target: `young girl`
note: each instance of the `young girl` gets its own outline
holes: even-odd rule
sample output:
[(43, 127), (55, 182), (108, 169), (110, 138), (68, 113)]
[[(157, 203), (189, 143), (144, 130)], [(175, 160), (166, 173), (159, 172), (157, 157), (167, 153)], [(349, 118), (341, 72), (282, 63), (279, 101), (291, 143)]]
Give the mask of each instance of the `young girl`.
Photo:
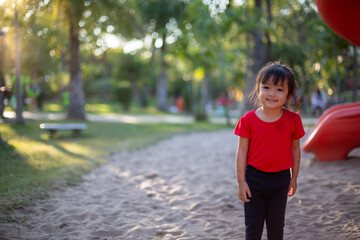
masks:
[(295, 195), (300, 163), (300, 148), (299, 139), (303, 137), (305, 133), (299, 115), (284, 108), (297, 104), (295, 94), (296, 84), (293, 71), (289, 67), (276, 63), (270, 63), (261, 69), (257, 76), (256, 85), (251, 95), (252, 99), (256, 99), (260, 108), (249, 112), (240, 119), (234, 131), (239, 137), (238, 147), (236, 157), (236, 173), (238, 184), (238, 197), (244, 202), (246, 234), (246, 240), (261, 240), (265, 220), (266, 223), (268, 240), (278, 240), (283, 239), (283, 231), (287, 196)]

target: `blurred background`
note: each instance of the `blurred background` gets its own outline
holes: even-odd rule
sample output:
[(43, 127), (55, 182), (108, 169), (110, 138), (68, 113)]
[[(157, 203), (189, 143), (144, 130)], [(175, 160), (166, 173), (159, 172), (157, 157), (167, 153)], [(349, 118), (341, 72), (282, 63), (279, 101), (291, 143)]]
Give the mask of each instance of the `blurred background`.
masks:
[(21, 111), (35, 111), (66, 112), (69, 119), (86, 119), (86, 112), (175, 113), (191, 114), (198, 120), (206, 120), (210, 116), (227, 116), (231, 113), (239, 116), (250, 108), (247, 97), (254, 83), (255, 75), (266, 62), (279, 60), (294, 69), (299, 87), (298, 94), (302, 101), (302, 115), (318, 115), (331, 105), (358, 100), (356, 47), (333, 33), (323, 22), (317, 12), (315, 2), (306, 0), (287, 1), (282, 0), (89, 0), (0, 0), (0, 85), (4, 87), (1, 93), (1, 109), (16, 112), (18, 121), (22, 121)]
[[(247, 100), (250, 90), (254, 85), (256, 74), (267, 62), (279, 60), (294, 69), (299, 89), (297, 93), (302, 102), (301, 114), (304, 119), (315, 120), (327, 108), (338, 103), (358, 101), (358, 47), (335, 35), (324, 23), (318, 13), (314, 1), (305, 0), (67, 0), (0, 0), (0, 218), (0, 222), (25, 222), (11, 212), (49, 196), (53, 190), (73, 185), (81, 181), (82, 175), (113, 159), (116, 153), (141, 149), (176, 134), (200, 131), (210, 131), (228, 128), (232, 130), (239, 117), (253, 107)], [(68, 131), (61, 131), (53, 138), (45, 131), (38, 127), (43, 121), (54, 123), (86, 122), (88, 128), (77, 137), (73, 137)], [(315, 121), (303, 121), (306, 128), (312, 127)], [(357, 28), (359, 23), (355, 22), (347, 28)], [(132, 121), (118, 121), (119, 116)], [(177, 121), (165, 122), (166, 117)], [(214, 120), (220, 120), (221, 124), (213, 124)]]

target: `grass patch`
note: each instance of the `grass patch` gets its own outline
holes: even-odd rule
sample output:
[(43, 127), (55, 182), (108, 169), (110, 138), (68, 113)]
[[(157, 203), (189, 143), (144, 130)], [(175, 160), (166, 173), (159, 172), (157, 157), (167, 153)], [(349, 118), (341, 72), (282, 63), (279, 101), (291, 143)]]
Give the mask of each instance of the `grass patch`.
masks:
[[(352, 102), (352, 93), (353, 95), (352, 91), (346, 91), (342, 92), (342, 97), (344, 98), (345, 102), (349, 103)], [(358, 93), (356, 97), (356, 101), (360, 101), (360, 93), (358, 90)]]
[(0, 222), (18, 220), (11, 218), (11, 212), (15, 209), (34, 203), (35, 200), (49, 197), (51, 191), (67, 186), (76, 184), (82, 179), (82, 175), (91, 171), (100, 165), (107, 162), (109, 154), (126, 150), (135, 150), (146, 147), (160, 140), (165, 139), (175, 134), (197, 131), (206, 131), (223, 129), (226, 125), (204, 123), (184, 124), (137, 124), (88, 122), (88, 129), (82, 133), (82, 137), (72, 138), (70, 131), (59, 131), (55, 139), (50, 139), (47, 132), (39, 129), (40, 121), (29, 121), (22, 125), (13, 123), (0, 125), (1, 134), (7, 144), (1, 146), (0, 165)]
[[(148, 106), (144, 108), (140, 108), (133, 102), (130, 107), (130, 112), (125, 112), (119, 103), (115, 101), (109, 101), (94, 99), (88, 99), (85, 105), (86, 113), (103, 114), (114, 113), (137, 114), (137, 115), (141, 114), (164, 115), (169, 115), (169, 113), (165, 113), (157, 110), (154, 103)], [(45, 101), (42, 111), (47, 112), (62, 112), (66, 111), (60, 102), (54, 101)], [(11, 110), (10, 108), (6, 110)]]
[(60, 104), (55, 102), (46, 102), (43, 107), (42, 111), (47, 112), (52, 112), (56, 113), (57, 112), (61, 112), (65, 111), (64, 107)]

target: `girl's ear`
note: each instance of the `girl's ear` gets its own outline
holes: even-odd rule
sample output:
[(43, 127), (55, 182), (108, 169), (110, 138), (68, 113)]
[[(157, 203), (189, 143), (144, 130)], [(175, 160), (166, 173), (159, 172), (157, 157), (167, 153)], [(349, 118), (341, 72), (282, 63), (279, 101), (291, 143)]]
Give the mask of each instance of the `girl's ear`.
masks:
[(287, 97), (287, 101), (289, 101), (293, 96), (292, 92), (291, 94), (290, 92)]
[(291, 105), (291, 100), (293, 99), (291, 99), (293, 95), (294, 94), (290, 94), (290, 92), (287, 97), (286, 101), (284, 105), (286, 106)]

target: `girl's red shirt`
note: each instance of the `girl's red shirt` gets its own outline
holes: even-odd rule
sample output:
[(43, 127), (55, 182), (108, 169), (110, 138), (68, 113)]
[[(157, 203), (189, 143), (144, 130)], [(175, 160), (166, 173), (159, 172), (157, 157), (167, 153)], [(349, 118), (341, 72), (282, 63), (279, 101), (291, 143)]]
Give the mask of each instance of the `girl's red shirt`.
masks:
[(285, 109), (284, 109), (281, 118), (274, 122), (265, 122), (258, 117), (255, 113), (256, 110), (251, 111), (241, 117), (234, 130), (234, 134), (249, 139), (249, 148), (247, 156), (247, 164), (248, 164), (264, 172), (276, 172), (289, 169), (293, 166), (292, 145), (292, 141), (302, 138), (305, 134), (301, 119), (298, 114)]

